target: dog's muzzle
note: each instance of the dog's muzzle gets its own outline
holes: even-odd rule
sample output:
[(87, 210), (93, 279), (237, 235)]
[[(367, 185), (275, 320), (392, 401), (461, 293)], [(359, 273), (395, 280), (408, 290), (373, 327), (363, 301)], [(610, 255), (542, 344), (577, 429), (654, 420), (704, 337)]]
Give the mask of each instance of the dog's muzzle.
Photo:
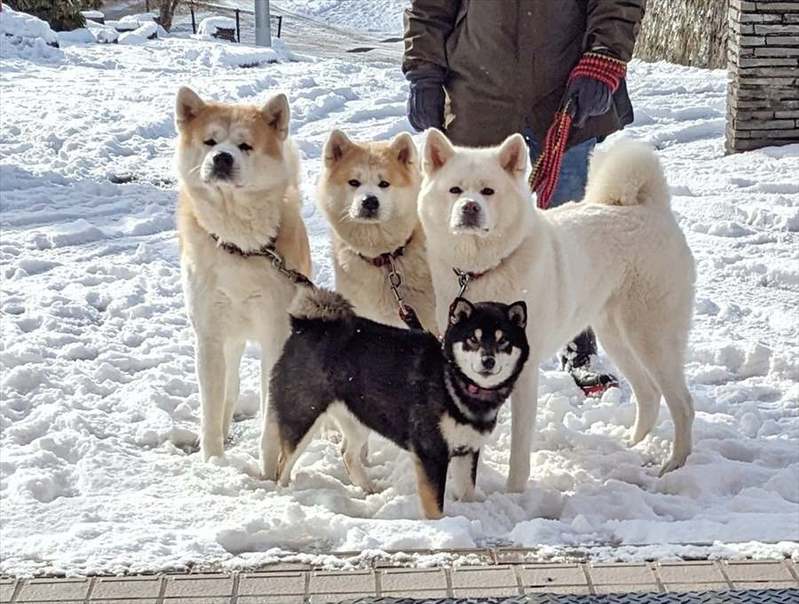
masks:
[(464, 229), (481, 229), (483, 226), (484, 217), (481, 205), (475, 201), (470, 200), (463, 202), (458, 215), (458, 221), (456, 227)]
[(234, 166), (234, 157), (229, 153), (223, 151), (215, 154), (212, 160), (211, 177), (217, 180), (231, 180)]
[(357, 218), (364, 220), (377, 220), (379, 216), (380, 203), (378, 198), (374, 195), (366, 195), (361, 200), (357, 213)]

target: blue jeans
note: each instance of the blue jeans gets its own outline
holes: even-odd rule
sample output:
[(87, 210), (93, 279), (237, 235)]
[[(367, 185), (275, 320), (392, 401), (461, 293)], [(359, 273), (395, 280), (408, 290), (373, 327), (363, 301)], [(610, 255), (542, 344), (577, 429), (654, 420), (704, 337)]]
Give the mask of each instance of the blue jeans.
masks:
[[(555, 207), (570, 201), (581, 201), (583, 197), (587, 180), (588, 164), (589, 156), (598, 142), (595, 137), (568, 149), (564, 155), (558, 184), (551, 198), (549, 207)], [(531, 160), (534, 166), (541, 153), (541, 146), (530, 128), (522, 132), (529, 148)]]

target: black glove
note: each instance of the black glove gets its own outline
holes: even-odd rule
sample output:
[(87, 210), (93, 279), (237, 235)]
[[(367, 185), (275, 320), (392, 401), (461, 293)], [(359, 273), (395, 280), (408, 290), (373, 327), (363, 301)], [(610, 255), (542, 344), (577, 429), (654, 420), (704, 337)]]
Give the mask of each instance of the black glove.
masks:
[(574, 128), (582, 128), (590, 117), (600, 116), (608, 112), (612, 106), (613, 93), (610, 87), (601, 81), (585, 76), (580, 76), (573, 79), (567, 89), (566, 98), (572, 101), (573, 122)]
[(407, 103), (407, 113), (410, 124), (416, 131), (423, 131), (432, 127), (442, 129), (444, 124), (445, 94), (441, 77), (431, 76), (413, 77), (411, 73), (407, 75), (410, 82), (410, 91)]

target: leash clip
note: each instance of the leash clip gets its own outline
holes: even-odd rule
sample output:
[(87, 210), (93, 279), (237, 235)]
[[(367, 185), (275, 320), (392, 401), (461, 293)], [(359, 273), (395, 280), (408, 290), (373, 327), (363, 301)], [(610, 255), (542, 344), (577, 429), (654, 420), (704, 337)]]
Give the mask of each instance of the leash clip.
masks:
[(457, 297), (463, 297), (470, 284), (472, 278), (470, 274), (457, 268), (453, 268), (453, 271), (458, 278), (458, 282), (460, 289)]

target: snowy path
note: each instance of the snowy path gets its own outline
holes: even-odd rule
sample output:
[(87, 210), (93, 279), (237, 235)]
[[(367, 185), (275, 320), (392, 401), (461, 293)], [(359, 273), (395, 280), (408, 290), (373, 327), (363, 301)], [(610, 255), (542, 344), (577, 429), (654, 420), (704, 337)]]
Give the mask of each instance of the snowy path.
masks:
[[(164, 40), (140, 46), (76, 46), (26, 59), (2, 49), (0, 159), (2, 294), (2, 381), (0, 479), (2, 514), (0, 570), (5, 573), (155, 570), (198, 564), (250, 565), (294, 552), (465, 547), (491, 543), (552, 546), (653, 544), (629, 556), (704, 552), (722, 556), (799, 554), (799, 183), (799, 146), (723, 157), (725, 74), (663, 65), (633, 64), (630, 81), (639, 119), (627, 134), (651, 141), (661, 149), (675, 196), (674, 204), (698, 261), (700, 290), (687, 370), (698, 409), (695, 452), (686, 467), (659, 480), (655, 474), (670, 445), (671, 424), (664, 409), (654, 435), (632, 450), (623, 443), (634, 414), (628, 389), (600, 401), (583, 401), (570, 379), (550, 366), (543, 377), (531, 484), (523, 495), (505, 495), (510, 417), (505, 413), (485, 455), (478, 482), (486, 501), (470, 504), (447, 502), (448, 519), (419, 522), (412, 471), (406, 457), (375, 438), (371, 475), (385, 491), (368, 497), (351, 485), (333, 443), (318, 439), (298, 464), (295, 486), (283, 490), (257, 478), (257, 351), (248, 351), (238, 418), (225, 463), (210, 466), (189, 452), (199, 423), (191, 332), (182, 307), (173, 216), (174, 203), (172, 106), (175, 89), (186, 82), (221, 100), (264, 101), (272, 90), (285, 89), (291, 97), (294, 135), (304, 156), (306, 207), (317, 280), (330, 283), (326, 227), (311, 202), (321, 146), (331, 127), (343, 127), (356, 138), (384, 138), (409, 128), (404, 115), (405, 85), (397, 66), (335, 60), (285, 63), (250, 69), (231, 66), (252, 61), (251, 50), (190, 40)], [(716, 544), (704, 549), (678, 545), (698, 542)]]

